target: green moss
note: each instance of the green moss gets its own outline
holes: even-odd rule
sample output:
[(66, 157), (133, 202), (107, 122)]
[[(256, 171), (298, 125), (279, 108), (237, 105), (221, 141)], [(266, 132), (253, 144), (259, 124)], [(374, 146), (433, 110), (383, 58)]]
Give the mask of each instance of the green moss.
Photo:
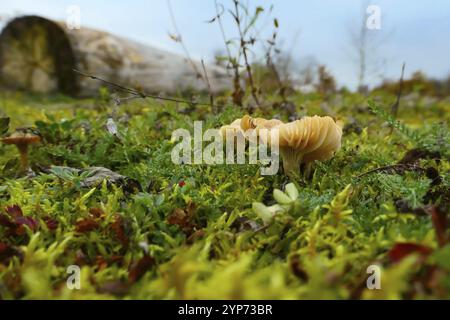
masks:
[[(343, 146), (333, 159), (315, 165), (312, 177), (289, 180), (285, 175), (261, 176), (256, 165), (174, 165), (170, 156), (173, 145), (170, 141), (172, 131), (178, 128), (192, 130), (193, 120), (205, 119), (204, 129), (218, 127), (245, 114), (240, 108), (228, 106), (217, 116), (206, 109), (186, 115), (181, 112), (183, 107), (174, 104), (135, 100), (119, 107), (114, 116), (121, 138), (111, 135), (104, 127), (113, 110), (106, 100), (74, 100), (62, 97), (25, 96), (3, 92), (0, 102), (3, 115), (11, 118), (10, 128), (34, 124), (45, 140), (40, 146), (31, 148), (30, 161), (37, 175), (32, 178), (16, 178), (17, 152), (13, 146), (0, 146), (0, 210), (3, 216), (8, 206), (18, 205), (24, 216), (36, 221), (36, 227), (13, 230), (4, 224), (0, 225), (0, 241), (11, 251), (0, 254), (0, 297), (5, 298), (63, 298), (214, 299), (304, 299), (386, 298), (448, 298), (450, 277), (445, 258), (449, 252), (436, 249), (433, 256), (419, 264), (409, 258), (397, 265), (389, 260), (387, 252), (398, 242), (414, 242), (434, 249), (439, 247), (431, 219), (413, 212), (427, 205), (424, 200), (432, 181), (421, 171), (392, 172), (382, 171), (361, 175), (372, 169), (397, 163), (409, 149), (419, 146), (442, 152), (441, 160), (420, 159), (418, 165), (424, 168), (435, 167), (442, 178), (440, 188), (448, 188), (449, 163), (441, 140), (448, 136), (448, 104), (440, 102), (420, 111), (424, 118), (418, 121), (418, 114), (401, 107), (398, 119), (416, 133), (412, 139), (394, 130), (368, 110), (355, 112), (356, 106), (367, 105), (363, 97), (348, 93), (340, 99), (343, 104), (330, 106), (346, 123), (353, 118), (357, 124), (343, 135)], [(83, 174), (46, 171), (48, 165), (82, 168), (102, 166), (136, 180), (142, 188), (132, 190), (104, 182), (96, 188), (83, 187)], [(251, 208), (254, 201), (269, 206), (278, 204), (272, 195), (274, 189), (283, 190), (287, 182), (294, 182), (299, 196), (267, 225)], [(323, 114), (320, 95), (292, 97), (300, 114)], [(375, 263), (382, 265), (382, 290), (375, 293), (365, 288), (366, 267)], [(421, 277), (435, 263), (442, 266), (440, 280), (427, 290), (416, 290), (424, 281)], [(66, 285), (69, 265), (81, 266), (81, 290), (69, 290)], [(267, 118), (277, 114), (286, 120), (282, 109), (258, 112)], [(378, 106), (389, 105), (393, 96), (377, 96)], [(83, 220), (95, 226), (89, 231), (83, 231)], [(444, 127), (431, 129), (430, 124), (444, 121)], [(445, 199), (436, 197), (433, 203), (442, 206)], [(398, 199), (407, 207), (404, 213), (398, 206)]]

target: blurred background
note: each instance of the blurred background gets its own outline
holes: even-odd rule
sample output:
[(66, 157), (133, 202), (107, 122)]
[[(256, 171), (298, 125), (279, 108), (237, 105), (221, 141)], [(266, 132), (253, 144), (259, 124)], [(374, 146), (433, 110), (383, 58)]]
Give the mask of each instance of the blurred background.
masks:
[[(327, 70), (336, 80), (337, 86), (354, 90), (361, 86), (368, 86), (372, 88), (388, 78), (396, 82), (400, 75), (402, 63), (406, 63), (405, 78), (410, 78), (417, 70), (432, 79), (446, 79), (450, 72), (450, 2), (445, 0), (425, 1), (409, 1), (405, 0), (389, 1), (342, 0), (302, 1), (281, 0), (275, 1), (244, 1), (248, 8), (265, 7), (257, 22), (260, 37), (269, 39), (273, 31), (271, 19), (276, 18), (279, 24), (277, 32), (277, 47), (280, 51), (277, 62), (289, 65), (285, 67), (299, 86), (307, 84), (318, 65), (325, 65)], [(194, 59), (203, 59), (210, 65), (217, 62), (217, 57), (224, 54), (224, 42), (220, 28), (216, 21), (209, 23), (222, 9), (226, 11), (232, 2), (225, 0), (169, 0), (128, 0), (125, 6), (123, 2), (77, 0), (47, 1), (18, 0), (12, 1), (2, 0), (0, 12), (2, 26), (15, 17), (31, 14), (62, 21), (66, 21), (75, 5), (79, 10), (81, 28), (88, 27), (102, 30), (149, 45), (183, 55), (187, 52)], [(370, 15), (365, 11), (370, 4), (380, 8), (380, 25), (378, 29), (370, 30), (361, 27)], [(222, 18), (222, 25), (227, 38), (232, 39), (239, 35), (231, 15), (224, 11)], [(251, 62), (265, 61), (265, 47), (258, 44), (252, 47)]]

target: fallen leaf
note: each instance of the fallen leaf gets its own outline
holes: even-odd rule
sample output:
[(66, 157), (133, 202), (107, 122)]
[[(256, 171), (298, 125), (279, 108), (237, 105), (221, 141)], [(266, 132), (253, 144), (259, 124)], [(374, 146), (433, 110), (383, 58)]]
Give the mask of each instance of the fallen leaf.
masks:
[(195, 242), (196, 240), (204, 237), (206, 233), (203, 229), (201, 229), (194, 232), (186, 239), (186, 243), (189, 244), (191, 244)]
[(391, 248), (387, 254), (389, 258), (392, 262), (398, 262), (407, 256), (411, 254), (419, 254), (422, 258), (426, 258), (433, 250), (432, 248), (422, 245), (414, 243), (404, 242), (406, 243), (397, 243)]
[(432, 206), (428, 206), (426, 210), (431, 216), (432, 223), (434, 227), (437, 239), (440, 247), (442, 247), (446, 245), (449, 241), (449, 237), (447, 234), (448, 222), (446, 213), (440, 211), (438, 207)]
[(5, 208), (6, 215), (0, 213), (0, 225), (7, 227), (10, 235), (21, 235), (26, 233), (26, 227), (33, 231), (36, 231), (38, 228), (38, 223), (33, 217), (23, 216), (23, 213), (21, 209), (18, 205), (13, 205)]
[(118, 130), (117, 125), (113, 119), (112, 118), (108, 118), (106, 124), (106, 128), (108, 132), (108, 133), (118, 138), (120, 138)]
[(178, 225), (183, 231), (186, 235), (190, 236), (194, 230), (196, 226), (193, 220), (196, 212), (196, 205), (193, 203), (191, 201), (185, 209), (178, 208), (174, 209), (167, 219), (167, 223), (174, 225)]
[(83, 233), (92, 231), (98, 228), (99, 227), (99, 223), (93, 219), (89, 218), (88, 218), (81, 220), (76, 223), (76, 227), (75, 228), (76, 232), (78, 232)]
[(98, 218), (106, 217), (105, 216), (105, 211), (104, 213), (103, 209), (99, 208), (91, 208), (90, 210), (89, 208), (89, 212), (93, 217)]
[(17, 205), (13, 205), (11, 206), (7, 206), (5, 209), (6, 213), (12, 218), (22, 217), (23, 215), (22, 209)]
[(126, 282), (121, 280), (116, 280), (118, 281), (111, 281), (103, 283), (102, 285), (97, 288), (98, 293), (110, 294), (118, 297), (122, 297), (126, 295), (129, 291), (130, 287), (130, 284)]
[(48, 217), (44, 217), (43, 220), (45, 223), (48, 229), (54, 231), (52, 230), (56, 230), (58, 226), (58, 221), (56, 219), (46, 216)]
[(0, 241), (0, 263), (7, 265), (12, 257), (20, 255), (20, 251), (19, 251), (10, 245), (5, 243), (1, 243)]
[(128, 247), (129, 243), (129, 240), (127, 235), (126, 234), (126, 229), (124, 221), (122, 217), (118, 214), (115, 215), (115, 220), (111, 226), (111, 227), (120, 243), (121, 243), (123, 247)]
[(99, 270), (103, 270), (108, 267), (108, 263), (106, 259), (103, 257), (99, 255), (95, 257), (95, 264), (97, 265), (98, 269)]
[(144, 255), (141, 259), (131, 265), (129, 271), (129, 282), (134, 283), (140, 279), (145, 273), (151, 269), (155, 262), (153, 258), (152, 257), (148, 255)]

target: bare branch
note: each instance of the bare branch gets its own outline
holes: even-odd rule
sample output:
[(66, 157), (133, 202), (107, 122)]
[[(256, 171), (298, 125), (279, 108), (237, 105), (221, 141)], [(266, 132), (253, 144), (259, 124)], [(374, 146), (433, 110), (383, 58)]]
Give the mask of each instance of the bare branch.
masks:
[(204, 61), (202, 58), (201, 62), (204, 74), (204, 75), (208, 88), (210, 100), (210, 103), (213, 107), (214, 103), (214, 97), (212, 89), (207, 72)]
[[(213, 104), (206, 103), (202, 103), (175, 98), (149, 94), (139, 90), (127, 87), (101, 78), (76, 69), (71, 69), (80, 75), (99, 81), (103, 83), (120, 91), (136, 96), (136, 98), (140, 98), (144, 99), (148, 98), (157, 100), (161, 100), (174, 102), (192, 105), (209, 106), (214, 107)], [(130, 97), (126, 98), (130, 100)]]
[(357, 176), (355, 178), (359, 178), (372, 173), (379, 172), (400, 171), (410, 170), (413, 171), (422, 171), (422, 172), (426, 171), (425, 169), (415, 164), (392, 164), (394, 165), (389, 165), (376, 168), (368, 171)]
[(258, 107), (260, 106), (259, 100), (252, 73), (251, 67), (249, 62), (248, 55), (247, 50), (248, 52), (247, 44), (246, 35), (242, 29), (239, 10), (240, 5), (238, 0), (234, 0), (234, 17), (236, 21), (236, 25), (237, 25), (240, 37), (240, 46), (244, 59), (245, 65), (247, 72), (249, 82), (251, 89), (251, 93)]
[(196, 74), (197, 77), (201, 78), (205, 81), (202, 76), (193, 60), (192, 59), (188, 50), (183, 40), (180, 32), (177, 25), (174, 12), (170, 0), (167, 0), (167, 3), (172, 23), (174, 29), (176, 33), (176, 42), (179, 42), (182, 48), (189, 63)]

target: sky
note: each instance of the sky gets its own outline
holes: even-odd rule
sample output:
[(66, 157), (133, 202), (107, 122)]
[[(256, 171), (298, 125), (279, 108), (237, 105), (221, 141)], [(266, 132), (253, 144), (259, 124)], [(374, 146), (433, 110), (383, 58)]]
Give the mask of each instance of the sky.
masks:
[[(335, 77), (340, 85), (355, 88), (357, 84), (357, 61), (354, 47), (351, 43), (351, 34), (357, 34), (360, 29), (362, 19), (369, 17), (364, 11), (367, 5), (377, 5), (380, 10), (380, 29), (368, 31), (371, 42), (369, 57), (369, 65), (368, 84), (375, 85), (381, 78), (398, 79), (401, 71), (402, 62), (406, 63), (405, 77), (420, 69), (430, 77), (441, 78), (450, 75), (450, 1), (446, 0), (315, 0), (243, 0), (249, 3), (249, 7), (263, 6), (267, 11), (273, 5), (272, 16), (279, 20), (278, 41), (281, 48), (292, 55), (293, 59), (301, 67), (313, 60), (325, 65)], [(81, 27), (91, 27), (100, 29), (150, 45), (183, 54), (180, 44), (170, 39), (169, 34), (175, 32), (168, 5), (167, 0), (129, 0), (125, 1), (89, 0), (0, 0), (0, 15), (4, 21), (18, 15), (35, 14), (54, 19), (66, 20), (68, 6), (75, 5), (80, 8)], [(215, 0), (170, 0), (177, 27), (191, 56), (198, 59), (212, 60), (215, 52), (224, 48), (224, 44), (219, 27), (216, 23), (210, 24), (206, 22), (216, 15)], [(273, 28), (272, 20), (266, 19), (264, 13), (258, 26), (262, 28), (262, 35), (269, 37)], [(229, 15), (224, 17), (224, 27), (228, 38), (236, 36), (236, 29)], [(216, 0), (226, 6), (231, 6), (232, 0)], [(262, 58), (260, 52), (256, 50), (255, 59)]]

